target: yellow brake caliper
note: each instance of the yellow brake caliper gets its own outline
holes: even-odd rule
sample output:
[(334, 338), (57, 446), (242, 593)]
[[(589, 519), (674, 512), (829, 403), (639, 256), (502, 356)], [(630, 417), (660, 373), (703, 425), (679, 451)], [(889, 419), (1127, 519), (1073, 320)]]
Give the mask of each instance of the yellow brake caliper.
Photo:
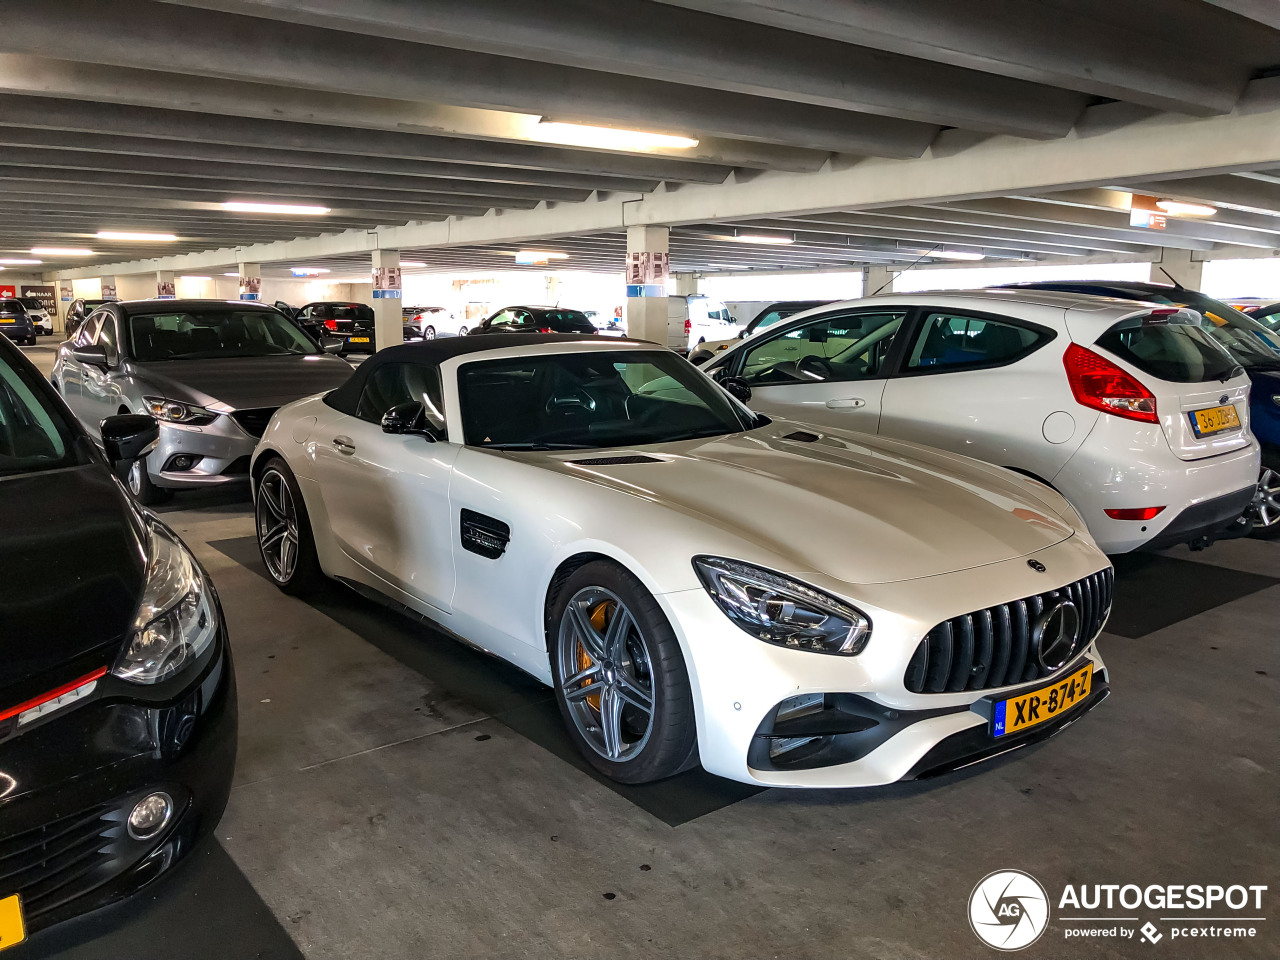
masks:
[[(609, 613), (612, 607), (612, 602), (607, 600), (599, 603), (590, 612), (589, 619), (592, 626), (600, 633), (604, 633)], [(579, 642), (577, 655), (579, 671), (584, 670), (591, 666), (593, 661), (581, 643)], [(600, 694), (593, 694), (586, 697), (587, 704), (596, 711), (600, 712)], [(588, 679), (583, 681), (583, 687), (592, 684), (594, 680)]]

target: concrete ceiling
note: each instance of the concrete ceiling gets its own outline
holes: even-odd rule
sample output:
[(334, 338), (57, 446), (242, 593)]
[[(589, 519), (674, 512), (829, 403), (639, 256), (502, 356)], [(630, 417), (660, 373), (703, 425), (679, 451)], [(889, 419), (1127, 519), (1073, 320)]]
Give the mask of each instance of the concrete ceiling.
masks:
[[(783, 269), (911, 262), (929, 248), (1017, 261), (1070, 257), (1149, 258), (1162, 245), (1204, 253), (1275, 248), (1280, 231), (1280, 90), (1280, 16), (1261, 0), (987, 0), (607, 0), (112, 0), (0, 0), (0, 256), (20, 256), (34, 246), (92, 246), (96, 255), (46, 265), (73, 270), (208, 267), (242, 255), (283, 264), (300, 258), (366, 265), (369, 245), (393, 243), (436, 268), (511, 266), (510, 252), (528, 239), (572, 255), (566, 266), (620, 270), (626, 224), (673, 222), (672, 255), (678, 270)], [(1065, 199), (1067, 192), (1101, 186), (1211, 202), (1223, 209), (1211, 222), (1173, 221), (1160, 238), (1131, 227), (1117, 196)], [(544, 118), (693, 137), (698, 146), (625, 152), (544, 143)], [(1152, 132), (1201, 140), (1178, 161), (1117, 162)], [(310, 203), (332, 208), (321, 218), (234, 214), (220, 208), (228, 200)], [(163, 245), (96, 240), (98, 230), (171, 231), (180, 242)], [(785, 235), (791, 244), (759, 247), (732, 239), (738, 233)], [(941, 190), (926, 165), (957, 172), (959, 159), (970, 173)], [(1089, 176), (1061, 160), (1090, 152)], [(898, 195), (865, 184), (919, 183)]]

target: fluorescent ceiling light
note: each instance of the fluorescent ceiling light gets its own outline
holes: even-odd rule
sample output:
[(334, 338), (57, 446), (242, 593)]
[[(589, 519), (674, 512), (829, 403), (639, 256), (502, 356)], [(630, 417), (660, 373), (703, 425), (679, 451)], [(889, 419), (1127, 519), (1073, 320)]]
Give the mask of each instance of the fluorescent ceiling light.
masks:
[(980, 261), (985, 260), (985, 254), (979, 252), (965, 251), (936, 250), (928, 256), (944, 259), (960, 261)]
[(222, 203), (223, 209), (236, 212), (267, 213), (305, 215), (322, 215), (330, 213), (330, 208), (322, 206), (231, 201)]
[(672, 149), (689, 149), (697, 146), (700, 142), (693, 138), (567, 122), (549, 121), (544, 118), (533, 129), (534, 138), (547, 142), (605, 149), (640, 151), (663, 148)]
[(182, 275), (177, 278), (181, 280), (192, 281), (207, 281), (213, 279), (209, 276), (187, 275)]
[(416, 261), (401, 261), (399, 265), (403, 268), (421, 268), (427, 266), (426, 262)]
[(237, 272), (227, 272), (223, 273), (223, 277), (230, 277), (239, 278), (240, 274)]
[(331, 271), (327, 268), (305, 267), (293, 267), (290, 272), (296, 277), (307, 277), (316, 276), (329, 273)]
[(1211, 216), (1217, 213), (1217, 208), (1210, 205), (1172, 200), (1157, 200), (1156, 206), (1167, 213), (1176, 215), (1199, 216)]
[(40, 265), (42, 261), (38, 259), (12, 258), (0, 258), (0, 265)]
[(538, 265), (545, 264), (552, 260), (561, 260), (570, 258), (568, 254), (558, 252), (540, 251), (517, 251), (513, 255), (517, 265)]
[(164, 233), (152, 233), (117, 231), (99, 231), (96, 235), (98, 239), (110, 240), (150, 242), (173, 242), (178, 239), (176, 235)]
[(30, 253), (39, 256), (60, 256), (77, 257), (94, 256), (94, 251), (83, 248), (75, 248), (39, 247), (41, 248), (31, 248)]
[(777, 235), (766, 235), (740, 234), (732, 238), (735, 242), (751, 244), (774, 245), (788, 245), (794, 243), (794, 238), (792, 237)]

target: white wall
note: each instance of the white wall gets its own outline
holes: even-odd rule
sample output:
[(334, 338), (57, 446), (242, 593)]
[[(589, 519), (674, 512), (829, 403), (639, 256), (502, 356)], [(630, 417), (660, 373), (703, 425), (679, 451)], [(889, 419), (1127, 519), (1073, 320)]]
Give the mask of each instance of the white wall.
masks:
[(1203, 292), (1216, 298), (1259, 298), (1280, 300), (1280, 256), (1268, 259), (1222, 260), (1205, 262), (1202, 283)]

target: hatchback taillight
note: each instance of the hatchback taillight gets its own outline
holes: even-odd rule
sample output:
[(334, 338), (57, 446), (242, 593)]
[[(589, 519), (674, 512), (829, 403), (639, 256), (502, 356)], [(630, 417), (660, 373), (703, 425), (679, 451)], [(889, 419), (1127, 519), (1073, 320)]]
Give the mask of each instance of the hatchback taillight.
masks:
[(337, 330), (337, 320), (330, 318), (323, 321), (326, 329), (333, 331)]
[(1064, 355), (1064, 363), (1070, 387), (1077, 402), (1084, 406), (1124, 418), (1145, 422), (1158, 423), (1156, 397), (1135, 378), (1101, 356), (1072, 342)]

